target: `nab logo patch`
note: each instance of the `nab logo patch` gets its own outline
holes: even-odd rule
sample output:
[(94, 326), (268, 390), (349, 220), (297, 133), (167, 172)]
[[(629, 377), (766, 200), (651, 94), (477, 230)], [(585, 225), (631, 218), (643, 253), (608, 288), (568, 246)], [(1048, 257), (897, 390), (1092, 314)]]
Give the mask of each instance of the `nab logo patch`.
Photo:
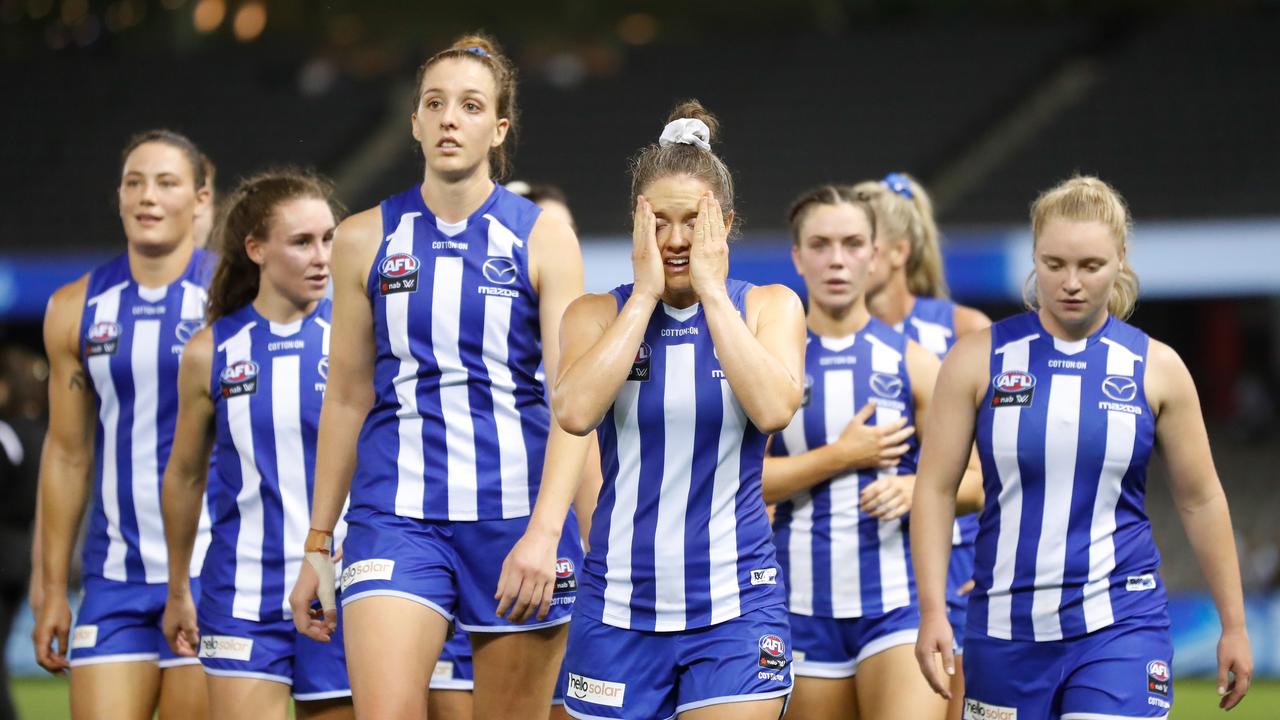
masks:
[(86, 337), (87, 348), (86, 352), (88, 356), (109, 355), (115, 355), (118, 349), (121, 327), (115, 322), (106, 321), (95, 323), (89, 327)]
[(196, 319), (181, 320), (175, 327), (175, 336), (180, 343), (185, 344), (203, 327), (203, 321)]
[(871, 389), (879, 396), (888, 399), (894, 399), (899, 397), (903, 388), (903, 382), (900, 377), (883, 373), (876, 372), (871, 375), (870, 380)]
[(1130, 377), (1112, 375), (1106, 377), (1103, 381), (1101, 387), (1104, 394), (1113, 401), (1126, 403), (1133, 401), (1136, 396), (1137, 388), (1136, 382)]
[(991, 404), (994, 408), (1014, 406), (1023, 407), (1031, 405), (1036, 381), (1035, 377), (1029, 373), (1020, 371), (1010, 371), (1002, 373), (994, 378), (992, 384), (994, 392)]
[(556, 578), (554, 588), (554, 593), (559, 594), (567, 592), (575, 592), (577, 588), (576, 575), (575, 568), (572, 560), (567, 558), (558, 558), (556, 564)]
[(642, 342), (637, 352), (633, 366), (628, 376), (627, 380), (632, 381), (647, 382), (650, 378), (651, 356), (652, 353), (651, 348), (647, 343)]
[(398, 253), (385, 257), (379, 265), (379, 289), (382, 296), (404, 292), (415, 292), (418, 288), (418, 278), (420, 267), (420, 262), (415, 256), (404, 253)]
[(486, 280), (497, 285), (507, 285), (514, 284), (518, 278), (518, 269), (513, 259), (502, 257), (491, 257), (482, 265), (482, 272)]
[(224, 368), (220, 375), (221, 393), (224, 398), (228, 398), (256, 394), (258, 383), (259, 365), (251, 360), (247, 360), (234, 363)]
[(1148, 679), (1147, 684), (1149, 693), (1166, 697), (1170, 694), (1171, 672), (1169, 664), (1162, 660), (1153, 660), (1147, 664), (1147, 673)]
[(772, 670), (779, 670), (785, 667), (788, 663), (785, 653), (785, 644), (780, 636), (771, 634), (762, 636), (759, 640), (760, 657), (759, 662), (760, 667)]

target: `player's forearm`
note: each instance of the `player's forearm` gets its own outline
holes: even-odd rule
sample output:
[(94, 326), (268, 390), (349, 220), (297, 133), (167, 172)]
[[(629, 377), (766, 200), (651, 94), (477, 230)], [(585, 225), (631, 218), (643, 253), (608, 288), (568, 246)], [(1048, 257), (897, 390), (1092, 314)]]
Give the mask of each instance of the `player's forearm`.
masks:
[(37, 521), (41, 579), (47, 592), (63, 593), (67, 585), (71, 555), (88, 496), (88, 484), (89, 468), (87, 459), (78, 458), (78, 454), (69, 454), (50, 442), (42, 461), (38, 506), (40, 515)]
[(358, 433), (368, 411), (368, 405), (361, 402), (347, 402), (326, 398), (322, 409), (317, 438), (317, 452), (310, 527), (332, 533), (348, 495), (356, 465)]
[(910, 539), (921, 613), (946, 613), (945, 591), (947, 568), (950, 558), (952, 531), (955, 513), (955, 495), (937, 482), (922, 481), (917, 476), (911, 512)]
[(591, 348), (560, 373), (553, 396), (553, 407), (557, 421), (566, 431), (575, 435), (585, 435), (595, 428), (613, 403), (635, 364), (635, 359), (657, 301), (648, 295), (633, 294), (622, 307), (617, 316)]
[(171, 596), (184, 596), (189, 593), (189, 579), (192, 554), (198, 527), (207, 475), (171, 462), (165, 473), (162, 488), (162, 514), (168, 555), (169, 591)]
[(800, 405), (803, 392), (802, 379), (793, 376), (787, 369), (751, 332), (727, 294), (717, 294), (707, 298), (701, 298), (708, 325), (725, 378), (743, 409), (754, 425), (764, 432), (778, 432), (789, 423)]
[(582, 479), (582, 467), (588, 448), (589, 436), (574, 436), (559, 428), (553, 418), (548, 440), (542, 478), (536, 502), (531, 515), (529, 529), (557, 539), (560, 535), (570, 506), (573, 502)]
[(1198, 506), (1180, 508), (1180, 514), (1194, 553), (1211, 591), (1224, 630), (1244, 629), (1245, 621), (1241, 580), (1233, 530), (1225, 495), (1219, 492), (1215, 498)]
[(768, 505), (784, 501), (795, 494), (808, 489), (838, 474), (846, 469), (838, 453), (833, 445), (824, 445), (816, 449), (792, 456), (770, 456), (765, 458), (762, 476), (764, 500)]

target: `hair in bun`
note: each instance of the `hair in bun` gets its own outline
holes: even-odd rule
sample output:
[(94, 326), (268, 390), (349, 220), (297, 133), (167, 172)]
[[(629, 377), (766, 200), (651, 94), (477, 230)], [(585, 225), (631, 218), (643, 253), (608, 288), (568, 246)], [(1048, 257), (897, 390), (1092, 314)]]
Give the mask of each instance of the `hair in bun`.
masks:
[(654, 143), (645, 146), (631, 159), (630, 168), (632, 179), (631, 204), (634, 208), (638, 196), (656, 180), (675, 175), (686, 175), (704, 182), (716, 197), (726, 215), (734, 211), (734, 188), (732, 175), (726, 165), (709, 147), (712, 141), (718, 140), (720, 124), (716, 117), (695, 98), (678, 103), (668, 116), (668, 125), (684, 120), (698, 120), (708, 129), (707, 148), (700, 147), (696, 140)]

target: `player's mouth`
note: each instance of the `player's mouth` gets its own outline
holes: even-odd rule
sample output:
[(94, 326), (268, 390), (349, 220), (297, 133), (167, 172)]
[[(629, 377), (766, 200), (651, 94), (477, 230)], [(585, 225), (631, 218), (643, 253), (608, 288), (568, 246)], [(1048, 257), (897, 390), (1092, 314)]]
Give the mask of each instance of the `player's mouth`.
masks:
[(664, 259), (664, 268), (669, 272), (673, 274), (679, 274), (687, 272), (688, 268), (689, 258), (686, 256), (682, 257), (669, 257)]

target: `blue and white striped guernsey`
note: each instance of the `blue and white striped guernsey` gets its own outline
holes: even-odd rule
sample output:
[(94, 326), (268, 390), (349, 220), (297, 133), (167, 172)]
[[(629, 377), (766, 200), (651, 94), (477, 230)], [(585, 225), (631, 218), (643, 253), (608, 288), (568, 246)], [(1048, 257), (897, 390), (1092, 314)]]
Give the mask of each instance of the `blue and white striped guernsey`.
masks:
[[(266, 621), (292, 617), (287, 598), (304, 558), (301, 551), (309, 526), (319, 418), (327, 379), (330, 336), (331, 301), (325, 299), (304, 319), (286, 325), (266, 320), (250, 304), (213, 323), (215, 353), (211, 368), (210, 391), (215, 407), (215, 446), (216, 468), (207, 491), (213, 523), (212, 540), (201, 579), (202, 607), (245, 620)], [(346, 530), (341, 519), (335, 529), (334, 548), (339, 549)]]
[[(894, 470), (863, 469), (846, 472), (797, 494), (777, 506), (774, 523), (775, 540), (789, 593), (789, 611), (802, 615), (835, 618), (873, 617), (915, 603), (915, 583), (911, 564), (906, 517), (883, 521), (859, 510), (860, 491), (883, 476), (915, 473), (919, 455), (915, 438), (910, 439), (911, 448)], [(806, 402), (787, 427), (773, 438), (769, 453), (776, 456), (798, 455), (835, 441), (861, 407), (870, 401), (875, 404), (874, 424), (883, 425), (905, 416), (909, 425), (915, 421), (912, 389), (905, 363), (907, 338), (873, 317), (862, 330), (848, 338), (826, 338), (810, 333), (806, 356)]]
[(384, 237), (368, 280), (376, 338), (375, 401), (361, 431), (351, 505), (408, 517), (461, 521), (527, 517), (539, 487), (550, 417), (542, 384), (535, 376), (542, 357), (538, 297), (530, 281), (528, 238), (540, 211), (535, 205), (498, 185), (482, 206), (461, 223), (449, 224), (433, 216), (416, 187), (382, 202)]
[[(948, 298), (916, 297), (912, 309), (905, 320), (895, 327), (941, 360), (956, 342), (955, 317), (956, 304)], [(978, 531), (977, 514), (966, 514), (956, 518), (953, 528), (953, 546), (964, 548), (952, 552), (972, 552), (972, 546)], [(949, 592), (956, 588), (948, 587)]]
[(1149, 339), (1143, 332), (1112, 317), (1098, 333), (1073, 343), (1051, 337), (1033, 311), (996, 323), (992, 329), (991, 384), (977, 413), (977, 444), (983, 467), (986, 497), (977, 544), (974, 591), (970, 603), (967, 632), (1005, 639), (1045, 641), (1078, 637), (1128, 617), (1163, 607), (1166, 599), (1158, 571), (1159, 557), (1144, 509), (1146, 471), (1156, 424), (1144, 392), (1144, 371)]
[[(785, 602), (761, 491), (761, 474), (766, 438), (749, 420), (721, 370), (701, 304), (678, 310), (661, 303), (651, 317), (631, 373), (597, 430), (604, 481), (591, 527), (590, 552), (583, 563), (576, 610), (615, 627), (652, 631), (676, 631), (718, 624), (759, 608)], [(741, 313), (750, 284), (728, 279), (729, 296)], [(632, 292), (631, 284), (613, 290), (620, 309)]]
[[(95, 394), (97, 417), (95, 437), (94, 501), (83, 553), (84, 574), (121, 582), (164, 583), (168, 581), (167, 552), (161, 513), (161, 483), (173, 440), (178, 404), (177, 379), (181, 354), (188, 340), (203, 326), (208, 284), (213, 268), (212, 256), (197, 248), (181, 277), (172, 284), (155, 288), (143, 287), (133, 280), (125, 253), (90, 273), (81, 323), (81, 355)], [(208, 513), (202, 513), (201, 528), (192, 559), (191, 575), (198, 575), (208, 541)]]

